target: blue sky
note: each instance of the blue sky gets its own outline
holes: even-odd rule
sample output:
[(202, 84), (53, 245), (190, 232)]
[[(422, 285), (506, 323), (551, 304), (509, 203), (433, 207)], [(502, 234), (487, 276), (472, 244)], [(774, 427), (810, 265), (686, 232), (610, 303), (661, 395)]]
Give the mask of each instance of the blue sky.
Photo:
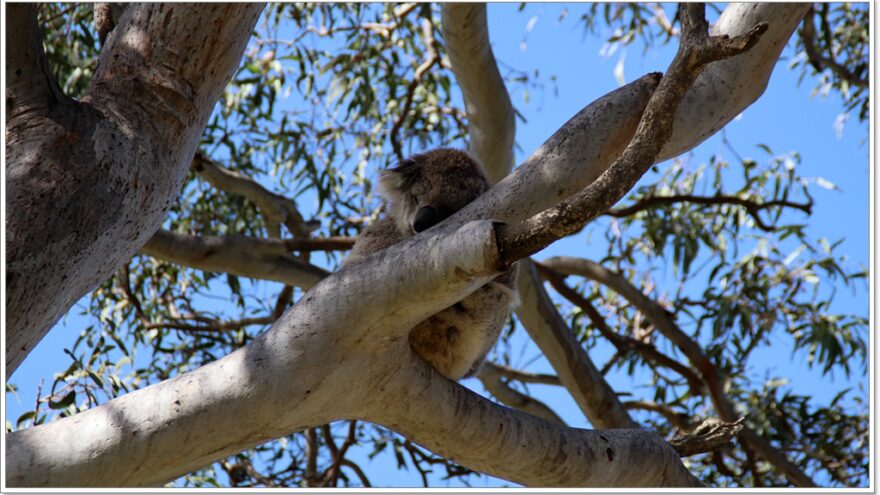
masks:
[[(811, 97), (814, 80), (807, 76), (798, 87), (798, 72), (788, 69), (787, 59), (794, 55), (790, 45), (778, 64), (765, 95), (725, 128), (726, 137), (743, 157), (751, 156), (760, 161), (768, 157), (754, 145), (764, 143), (777, 153), (798, 151), (803, 159), (798, 171), (804, 177), (821, 177), (837, 185), (837, 191), (811, 187), (815, 202), (808, 232), (814, 239), (823, 236), (832, 241), (845, 237), (839, 252), (848, 254), (850, 272), (868, 266), (869, 240), (869, 172), (868, 125), (851, 118), (839, 135), (833, 126), (842, 110), (840, 97), (833, 93), (827, 98)], [(518, 4), (503, 3), (489, 5), (490, 32), (495, 52), (504, 72), (510, 68), (531, 73), (538, 69), (545, 89), (532, 89), (527, 103), (522, 89), (514, 88), (511, 94), (514, 104), (528, 122), (517, 122), (517, 160), (518, 164), (578, 110), (619, 85), (613, 69), (624, 56), (624, 75), (627, 82), (651, 71), (664, 71), (675, 51), (675, 43), (644, 52), (639, 41), (606, 57), (599, 56), (609, 30), (588, 36), (577, 20), (585, 7), (574, 4), (531, 4), (518, 13)], [(7, 393), (7, 420), (13, 420), (31, 408), (41, 378), (50, 386), (53, 372), (63, 369), (69, 361), (62, 349), (70, 347), (81, 329), (90, 323), (73, 310), (57, 325), (26, 360), (10, 381), (19, 387), (18, 399)], [(822, 401), (843, 387), (840, 375), (834, 381), (807, 367), (805, 353), (793, 354), (782, 339), (775, 348), (758, 353), (753, 360), (765, 360), (766, 367), (752, 370), (755, 377), (764, 377), (765, 370), (790, 378), (792, 390), (813, 394)], [(396, 471), (394, 457), (383, 455), (362, 464), (377, 486), (418, 486), (422, 483), (416, 470)], [(573, 427), (589, 426), (571, 399), (560, 388), (536, 386), (531, 389)], [(606, 249), (596, 234), (591, 245), (582, 235), (566, 239), (535, 256), (539, 259), (564, 254), (598, 258)], [(854, 293), (846, 289), (837, 295), (835, 311), (868, 315), (868, 284)], [(691, 161), (703, 162), (716, 152), (729, 153), (718, 133), (690, 153)], [(538, 352), (519, 329), (513, 340), (525, 347), (520, 363), (530, 362)], [(532, 371), (553, 372), (546, 362), (540, 359), (529, 366)], [(590, 356), (598, 363), (604, 363), (611, 354), (600, 348)], [(481, 386), (474, 378), (462, 382), (482, 394)], [(486, 486), (506, 485), (498, 480), (485, 479)], [(559, 21), (563, 8), (570, 11), (566, 19)], [(437, 486), (445, 486), (439, 476), (434, 476)]]

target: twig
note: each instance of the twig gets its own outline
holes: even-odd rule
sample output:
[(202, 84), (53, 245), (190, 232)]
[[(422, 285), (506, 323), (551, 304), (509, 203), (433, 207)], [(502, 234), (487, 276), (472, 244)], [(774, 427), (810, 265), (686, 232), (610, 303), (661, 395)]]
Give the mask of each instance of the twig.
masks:
[(667, 35), (667, 39), (679, 35), (680, 31), (674, 27), (666, 15), (661, 3), (653, 3), (652, 7), (658, 24)]
[(758, 214), (760, 210), (773, 207), (787, 207), (799, 209), (807, 214), (811, 214), (812, 202), (806, 203), (798, 203), (782, 200), (776, 200), (760, 203), (735, 196), (719, 194), (711, 197), (688, 195), (654, 196), (643, 199), (630, 206), (610, 209), (605, 214), (614, 217), (626, 217), (638, 212), (659, 206), (683, 202), (705, 205), (720, 205), (729, 204), (743, 207), (750, 216), (755, 220), (755, 224), (762, 230), (770, 232), (775, 231), (776, 227), (766, 225)]
[(145, 322), (149, 321), (144, 312), (139, 300), (133, 292), (130, 286), (130, 272), (128, 263), (125, 263), (117, 272), (117, 283), (121, 288), (124, 295), (131, 304), (135, 310), (135, 314), (141, 321)]
[(660, 81), (645, 110), (635, 135), (620, 157), (601, 176), (585, 189), (565, 199), (558, 204), (520, 223), (509, 225), (498, 224), (497, 239), (502, 262), (506, 265), (537, 252), (556, 240), (579, 231), (588, 222), (607, 210), (630, 190), (656, 160), (663, 146), (671, 138), (675, 111), (689, 88), (707, 64), (743, 53), (755, 44), (768, 27), (766, 23), (759, 24), (745, 34), (732, 38), (725, 36), (709, 36), (704, 4), (683, 4), (681, 10), (682, 34), (679, 49), (667, 72)]
[(427, 477), (427, 471), (422, 468), (420, 463), (418, 459), (416, 459), (416, 452), (421, 456), (423, 460), (428, 460), (419, 452), (415, 446), (414, 447), (408, 439), (404, 443), (404, 447), (408, 453), (415, 467), (419, 473), (422, 479), (423, 485), (426, 489), (429, 485)]
[(41, 398), (42, 388), (44, 384), (44, 378), (41, 378), (38, 385), (35, 402), (34, 413), (33, 425), (36, 426), (39, 415)]
[(245, 318), (238, 320), (227, 321), (211, 320), (202, 324), (196, 325), (173, 321), (143, 323), (143, 328), (147, 330), (152, 329), (163, 328), (174, 329), (184, 331), (200, 331), (223, 332), (237, 329), (245, 326), (254, 325), (265, 325), (273, 323), (277, 319), (272, 316)]
[(317, 436), (317, 432), (315, 428), (310, 428), (305, 431), (306, 446), (305, 444), (306, 464), (305, 472), (303, 476), (308, 486), (315, 486), (315, 484), (318, 480), (317, 473), (317, 459), (318, 453)]
[(525, 412), (532, 415), (558, 424), (565, 425), (564, 421), (551, 409), (544, 403), (512, 388), (501, 379), (502, 375), (498, 368), (484, 365), (478, 374), (476, 375), (486, 389), (498, 400), (508, 406)]
[(742, 446), (746, 456), (746, 463), (750, 472), (752, 473), (753, 481), (753, 485), (756, 487), (760, 487), (764, 486), (764, 478), (758, 467), (753, 449), (744, 443)]
[(355, 241), (355, 237), (349, 237), (335, 236), (333, 237), (302, 238), (284, 239), (283, 241), (286, 248), (291, 251), (334, 251), (351, 249)]
[(370, 487), (372, 486), (369, 480), (361, 468), (355, 463), (347, 459), (342, 459), (341, 465), (352, 469), (361, 481), (364, 487)]
[(612, 356), (603, 366), (600, 370), (600, 372), (604, 377), (610, 371), (612, 366), (613, 366), (620, 360), (622, 355), (618, 349)]
[[(811, 8), (809, 12), (805, 15), (801, 32), (805, 51), (808, 59), (812, 66), (818, 71), (828, 68), (835, 73), (842, 79), (853, 85), (865, 89), (869, 89), (869, 81), (859, 77), (842, 65), (837, 62), (832, 55), (827, 57), (823, 56), (819, 51), (816, 40), (816, 28), (813, 20), (814, 8)], [(828, 34), (827, 26), (823, 24), (825, 28), (829, 54), (832, 48)], [(827, 11), (827, 3), (823, 6)]]
[(628, 401), (623, 404), (628, 409), (634, 409), (652, 411), (660, 414), (665, 418), (673, 425), (681, 431), (688, 432), (692, 430), (694, 426), (687, 414), (677, 412), (668, 406), (651, 401)]
[(244, 459), (244, 467), (247, 473), (259, 483), (263, 484), (266, 488), (274, 488), (278, 486), (270, 479), (264, 476), (257, 471), (250, 459)]
[(715, 466), (720, 474), (733, 478), (736, 478), (736, 474), (729, 468), (725, 462), (724, 457), (724, 453), (720, 450), (716, 450), (712, 452), (712, 461)]
[(491, 362), (486, 362), (483, 368), (492, 368), (493, 372), (497, 373), (502, 376), (510, 380), (515, 380), (524, 383), (555, 385), (560, 386), (562, 385), (558, 377), (554, 375), (533, 373), (515, 369), (499, 364)]
[(542, 263), (536, 263), (542, 276), (564, 297), (582, 309), (604, 338), (610, 341), (621, 354), (630, 351), (635, 351), (647, 359), (676, 372), (686, 379), (693, 394), (700, 394), (703, 386), (703, 381), (693, 370), (681, 363), (657, 350), (653, 345), (633, 338), (620, 335), (612, 330), (607, 324), (604, 319), (590, 302), (575, 290), (564, 283), (562, 279), (562, 274)]
[(357, 421), (353, 420), (349, 422), (349, 427), (347, 436), (341, 447), (337, 448), (331, 434), (329, 425), (323, 425), (324, 433), (333, 458), (333, 463), (325, 472), (322, 476), (324, 482), (324, 486), (336, 486), (340, 472), (340, 466), (350, 446), (354, 444), (356, 440), (356, 429)]
[(243, 196), (253, 202), (258, 207), (265, 217), (266, 228), (270, 237), (279, 239), (281, 235), (280, 225), (284, 224), (295, 237), (308, 237), (315, 227), (312, 223), (305, 221), (292, 200), (268, 190), (253, 179), (221, 167), (200, 152), (194, 156), (191, 167), (217, 188), (226, 192)]
[(435, 41), (433, 33), (433, 25), (431, 21), (427, 19), (423, 19), (422, 26), (422, 35), (426, 48), (426, 58), (415, 70), (412, 81), (408, 85), (404, 104), (400, 114), (393, 124), (389, 134), (390, 141), (395, 154), (402, 161), (404, 156), (398, 135), (405, 119), (408, 115), (414, 98), (415, 91), (423, 75), (437, 63), (440, 61), (440, 57), (435, 47)]
[[(703, 378), (711, 400), (721, 420), (727, 422), (733, 422), (739, 419), (736, 409), (725, 391), (728, 378), (722, 374), (705, 353), (699, 343), (687, 335), (675, 322), (671, 314), (656, 302), (647, 297), (621, 274), (611, 271), (592, 261), (578, 258), (564, 257), (554, 257), (544, 261), (544, 264), (564, 273), (580, 275), (608, 286), (627, 300), (653, 322), (657, 329), (681, 351)], [(740, 434), (741, 438), (797, 486), (815, 486), (814, 481), (798, 467), (786, 458), (785, 454), (774, 447), (752, 429), (745, 427)]]
[[(402, 25), (402, 20), (420, 4), (418, 3), (409, 3), (398, 6), (393, 12), (397, 20), (396, 22), (387, 24), (377, 23), (367, 23), (345, 26), (340, 26), (328, 29), (322, 24), (319, 28), (311, 25), (306, 27), (304, 31), (323, 37), (332, 35), (339, 32), (354, 31), (371, 31), (385, 38), (387, 38)], [(264, 40), (262, 44), (270, 43), (278, 40)], [(287, 42), (281, 41), (289, 46), (293, 46), (295, 42)]]
[(290, 285), (285, 285), (276, 299), (276, 303), (271, 316), (274, 321), (281, 317), (289, 304), (290, 304), (293, 293), (293, 287)]

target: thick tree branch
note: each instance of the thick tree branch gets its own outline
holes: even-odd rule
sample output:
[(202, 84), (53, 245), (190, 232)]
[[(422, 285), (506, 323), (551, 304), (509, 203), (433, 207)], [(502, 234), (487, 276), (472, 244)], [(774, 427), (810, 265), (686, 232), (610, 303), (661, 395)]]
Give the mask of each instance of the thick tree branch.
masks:
[[(816, 30), (813, 18), (814, 12), (812, 6), (810, 10), (804, 17), (801, 34), (806, 54), (809, 61), (817, 71), (821, 71), (827, 68), (834, 72), (842, 79), (855, 86), (866, 89), (869, 89), (869, 80), (860, 78), (844, 66), (840, 64), (834, 59), (833, 54), (827, 57), (822, 55), (816, 41)], [(827, 50), (831, 50), (830, 44)]]
[[(141, 249), (142, 253), (166, 261), (210, 272), (223, 272), (239, 276), (276, 281), (305, 289), (311, 288), (329, 274), (324, 270), (291, 256), (286, 240), (239, 237), (200, 237), (160, 230)], [(295, 245), (306, 240), (294, 240)]]
[(509, 173), (514, 164), (515, 115), (509, 96), (492, 51), (488, 33), (488, 24), (485, 3), (442, 3), (441, 8), (441, 28), (452, 69), (463, 95), (467, 112), (470, 151), (483, 165), (491, 183), (497, 183)]
[[(12, 486), (60, 486), (149, 485), (163, 482), (206, 463), (286, 433), (321, 425), (334, 418), (362, 418), (391, 427), (433, 450), (473, 468), (523, 484), (539, 486), (695, 486), (699, 482), (681, 465), (675, 452), (656, 434), (638, 429), (598, 432), (565, 428), (498, 406), (441, 376), (411, 351), (405, 334), (414, 323), (443, 308), (497, 275), (497, 253), (491, 222), (468, 223), (453, 235), (417, 236), (346, 267), (320, 283), (267, 332), (246, 347), (197, 370), (130, 393), (75, 416), (7, 435), (7, 482)], [(387, 276), (387, 286), (367, 301), (359, 297), (381, 276)], [(152, 407), (137, 407), (148, 399)], [(278, 381), (279, 376), (297, 377)]]
[(586, 189), (561, 201), (558, 205), (517, 224), (499, 226), (499, 243), (503, 260), (511, 262), (535, 253), (557, 240), (580, 230), (589, 221), (606, 211), (627, 193), (656, 160), (663, 146), (672, 134), (675, 110), (702, 69), (711, 62), (725, 59), (744, 52), (756, 44), (760, 36), (768, 28), (766, 23), (759, 24), (745, 34), (734, 38), (709, 36), (704, 14), (704, 4), (688, 4), (681, 7), (682, 27), (682, 38), (679, 50), (650, 100), (633, 139), (613, 165)]
[(10, 3), (6, 8), (7, 17), (5, 23), (7, 53), (5, 69), (6, 79), (6, 118), (8, 123), (32, 113), (47, 115), (50, 107), (73, 102), (64, 95), (50, 70), (42, 45), (42, 39), (37, 19), (37, 3)]
[[(450, 235), (438, 233), (413, 237), (365, 259), (348, 264), (343, 269), (319, 283), (267, 331), (245, 347), (213, 363), (186, 374), (128, 394), (76, 416), (7, 435), (7, 483), (16, 486), (64, 486), (149, 485), (159, 483), (264, 441), (340, 418), (357, 418), (364, 412), (396, 405), (400, 395), (388, 385), (393, 376), (401, 373), (400, 367), (415, 362), (434, 372), (411, 351), (406, 335), (415, 323), (445, 308), (498, 275), (497, 251), (491, 222), (471, 222)], [(385, 278), (382, 292), (374, 290), (375, 281)]]
[[(485, 222), (465, 225), (470, 219), (495, 218), (509, 223), (523, 220), (589, 184), (613, 160), (629, 140), (656, 81), (645, 78), (616, 91), (583, 110), (510, 177), (442, 225), (349, 266), (323, 281), (254, 343), (204, 368), (129, 394), (89, 411), (34, 428), (7, 434), (7, 472), (9, 485), (57, 485), (155, 484), (272, 438), (368, 410), (371, 420), (394, 427), (411, 438), (474, 468), (526, 484), (608, 485), (626, 483), (653, 485), (690, 485), (696, 483), (664, 441), (652, 433), (637, 429), (595, 432), (565, 429), (494, 405), (443, 379), (410, 353), (405, 334), (414, 323), (456, 301), (497, 274), (501, 268), (492, 230)], [(738, 71), (755, 78), (749, 67), (737, 66)], [(402, 404), (414, 407), (418, 414), (410, 415)], [(760, 3), (754, 10), (768, 13)], [(365, 292), (375, 296), (363, 302)], [(372, 290), (382, 282), (384, 291)], [(111, 45), (123, 37), (113, 35)]]
[(6, 23), (11, 58), (7, 61), (8, 91), (6, 166), (7, 298), (6, 371), (8, 377), (66, 310), (133, 256), (158, 228), (181, 188), (195, 149), (216, 101), (238, 64), (252, 29), (262, 9), (262, 4), (216, 4), (210, 7), (182, 4), (139, 4), (128, 7), (101, 52), (97, 68), (84, 98), (76, 102), (63, 98), (48, 74), (32, 6), (11, 6)]
[(621, 428), (639, 428), (629, 416), (614, 391), (603, 377), (581, 345), (576, 340), (573, 333), (563, 319), (544, 289), (533, 263), (529, 260), (524, 260), (520, 263), (519, 284), (521, 303), (516, 311), (519, 319), (533, 340), (556, 371), (559, 378), (590, 422), (596, 429)]
[(663, 161), (689, 151), (722, 128), (762, 95), (765, 89), (782, 50), (805, 14), (810, 7), (810, 3), (730, 3), (712, 28), (711, 35), (736, 37), (746, 33), (761, 22), (767, 22), (769, 26), (753, 49), (730, 59), (713, 63), (700, 74), (677, 109), (673, 133), (657, 157), (657, 161)]
[[(621, 153), (630, 141), (648, 102), (659, 81), (656, 75), (647, 75), (600, 98), (578, 112), (505, 179), (446, 222), (450, 226), (481, 218), (491, 218), (510, 224), (520, 222), (557, 204), (559, 200), (582, 190), (602, 174)], [(769, 27), (754, 49), (726, 60), (715, 62), (706, 67), (690, 89), (677, 111), (673, 133), (657, 159), (661, 160), (689, 150), (719, 130), (726, 123), (738, 115), (763, 92), (781, 51), (809, 5), (784, 3), (729, 4), (714, 28), (713, 34), (734, 36), (746, 32), (760, 22), (769, 22)], [(710, 101), (713, 106), (711, 111), (706, 111)]]
[(299, 212), (296, 203), (285, 197), (270, 191), (252, 179), (236, 172), (221, 167), (200, 153), (197, 153), (192, 162), (192, 168), (198, 172), (214, 186), (222, 191), (243, 196), (253, 202), (259, 209), (265, 217), (266, 226), (270, 237), (275, 238), (281, 238), (280, 225), (284, 224), (294, 236), (306, 238), (314, 230), (314, 226), (307, 223)]
[(389, 392), (408, 406), (403, 408), (377, 404), (369, 410), (366, 419), (389, 427), (438, 454), (484, 473), (533, 487), (701, 486), (699, 481), (676, 460), (669, 457), (679, 457), (672, 448), (655, 433), (640, 429), (590, 430), (568, 428), (499, 406), (444, 378), (422, 361), (411, 361), (411, 368), (395, 374), (386, 382)]
[(520, 392), (511, 387), (502, 380), (502, 374), (498, 368), (490, 365), (484, 365), (476, 376), (487, 390), (499, 401), (508, 406), (549, 421), (564, 425), (564, 421), (551, 409), (544, 403), (526, 394)]
[[(678, 327), (670, 313), (664, 308), (643, 294), (622, 275), (611, 271), (594, 262), (583, 259), (567, 257), (554, 257), (543, 261), (545, 265), (563, 273), (582, 276), (603, 284), (612, 289), (626, 299), (649, 319), (665, 337), (669, 339), (688, 359), (692, 365), (699, 371), (707, 387), (710, 398), (721, 420), (730, 423), (734, 422), (740, 418), (725, 391), (727, 380), (703, 351), (699, 344)], [(798, 486), (815, 486), (814, 482), (799, 468), (786, 458), (784, 454), (776, 449), (751, 429), (746, 426), (739, 435), (763, 457), (783, 473), (790, 481)]]

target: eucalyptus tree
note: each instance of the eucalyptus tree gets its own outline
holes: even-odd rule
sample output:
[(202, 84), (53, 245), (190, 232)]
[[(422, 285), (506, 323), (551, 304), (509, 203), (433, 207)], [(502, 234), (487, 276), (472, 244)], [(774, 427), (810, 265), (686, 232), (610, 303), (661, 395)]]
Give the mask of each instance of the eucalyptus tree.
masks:
[[(575, 6), (588, 33), (601, 23), (617, 27), (614, 42), (679, 43), (679, 51), (666, 73), (646, 75), (586, 105), (514, 170), (515, 112), (507, 87), (531, 81), (502, 77), (490, 45), (486, 7), (478, 4), (418, 4), (142, 5), (20, 4), (7, 7), (7, 378), (71, 304), (87, 293), (89, 324), (69, 351), (71, 362), (37, 398), (35, 408), (7, 426), (7, 486), (144, 486), (172, 482), (194, 486), (369, 486), (372, 478), (356, 458), (393, 453), (400, 469), (413, 466), (427, 485), (437, 469), (465, 484), (484, 474), (534, 486), (766, 486), (861, 485), (867, 483), (867, 405), (845, 389), (828, 405), (750, 379), (744, 372), (752, 354), (782, 334), (827, 372), (866, 373), (866, 315), (834, 314), (826, 285), (855, 283), (865, 273), (848, 273), (833, 245), (811, 239), (791, 214), (810, 215), (814, 200), (787, 155), (764, 162), (715, 160), (693, 171), (675, 161), (634, 190), (653, 164), (686, 152), (713, 134), (761, 96), (783, 48), (800, 24), (794, 66), (819, 74), (819, 91), (837, 90), (867, 119), (867, 7), (858, 5), (738, 4), (727, 6), (709, 32), (700, 5), (665, 10), (660, 4)], [(477, 375), (489, 398), (440, 377), (409, 350), (405, 334), (413, 324), (456, 301), (519, 259), (521, 304), (506, 336), (524, 330), (556, 372), (546, 376), (510, 367), (502, 353)], [(365, 260), (337, 269), (354, 236), (382, 212), (372, 187), (374, 174), (417, 150), (440, 145), (467, 147), (497, 183), (489, 192), (436, 228)], [(527, 258), (562, 237), (575, 234), (600, 215), (618, 220), (607, 228), (607, 255), (600, 261), (559, 255), (536, 262)], [(527, 386), (536, 383), (563, 387), (593, 429), (571, 428)], [(654, 400), (621, 400), (633, 385), (605, 380), (612, 367), (644, 380)], [(657, 298), (650, 268), (670, 264), (680, 279), (677, 287)], [(600, 368), (590, 355), (601, 344), (614, 347), (614, 358)], [(779, 246), (788, 238), (798, 239), (805, 255), (792, 258)], [(725, 171), (739, 168), (743, 180), (733, 187)], [(710, 263), (709, 273), (693, 267), (695, 261)]]

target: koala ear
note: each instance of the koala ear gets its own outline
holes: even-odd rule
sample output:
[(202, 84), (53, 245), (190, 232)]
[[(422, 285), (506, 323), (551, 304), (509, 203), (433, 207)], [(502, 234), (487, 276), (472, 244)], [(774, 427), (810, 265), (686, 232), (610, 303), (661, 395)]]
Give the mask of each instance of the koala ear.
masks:
[(380, 172), (378, 188), (380, 194), (387, 198), (391, 198), (401, 191), (407, 188), (418, 179), (420, 172), (420, 166), (414, 159), (406, 159), (397, 166)]
[(388, 169), (380, 172), (379, 177), (378, 190), (380, 195), (387, 198), (395, 194), (395, 192), (400, 191), (403, 185), (403, 178), (400, 173), (393, 169)]

